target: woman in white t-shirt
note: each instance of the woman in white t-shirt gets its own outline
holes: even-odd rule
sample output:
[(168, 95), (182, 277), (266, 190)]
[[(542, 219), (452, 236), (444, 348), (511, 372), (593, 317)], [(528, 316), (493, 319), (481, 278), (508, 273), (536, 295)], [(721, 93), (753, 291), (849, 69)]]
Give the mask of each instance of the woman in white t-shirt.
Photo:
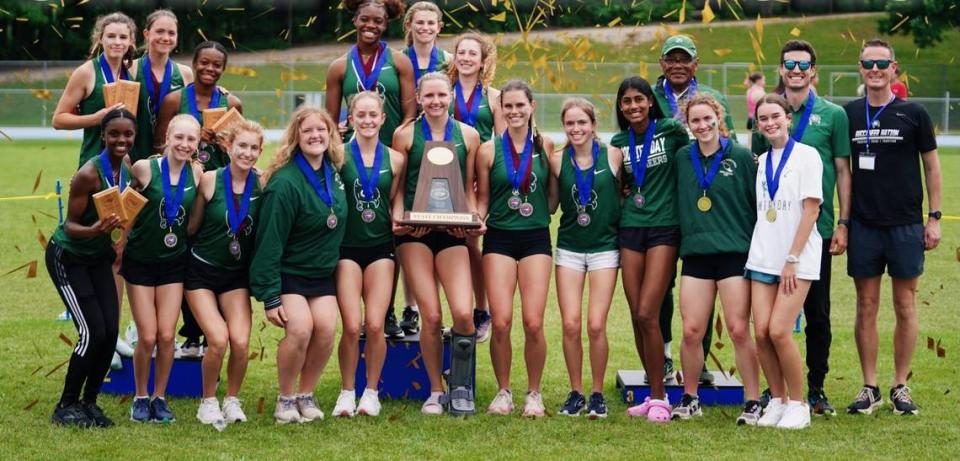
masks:
[(752, 238), (745, 275), (751, 282), (752, 308), (759, 359), (773, 397), (758, 422), (758, 426), (797, 429), (808, 427), (810, 423), (809, 409), (802, 398), (803, 365), (799, 349), (792, 336), (794, 322), (802, 307), (812, 280), (819, 280), (822, 239), (814, 227), (822, 200), (822, 162), (815, 148), (797, 142), (790, 137), (791, 115), (784, 97), (777, 94), (767, 94), (757, 103), (756, 118), (758, 130), (769, 142), (772, 147), (760, 156), (756, 181), (757, 219)]

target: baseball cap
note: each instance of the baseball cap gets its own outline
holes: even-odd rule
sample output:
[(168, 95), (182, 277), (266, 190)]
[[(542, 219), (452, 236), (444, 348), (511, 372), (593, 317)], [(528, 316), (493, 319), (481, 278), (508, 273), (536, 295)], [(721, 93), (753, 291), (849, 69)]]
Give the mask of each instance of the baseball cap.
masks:
[(668, 38), (664, 43), (661, 52), (661, 56), (666, 55), (673, 50), (680, 49), (688, 53), (693, 58), (697, 58), (697, 51), (696, 46), (691, 38), (685, 35), (675, 35)]

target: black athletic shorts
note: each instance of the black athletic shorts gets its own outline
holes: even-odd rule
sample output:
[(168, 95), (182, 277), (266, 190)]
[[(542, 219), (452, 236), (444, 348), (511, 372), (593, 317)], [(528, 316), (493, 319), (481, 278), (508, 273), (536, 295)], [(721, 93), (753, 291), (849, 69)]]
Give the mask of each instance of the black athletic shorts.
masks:
[(309, 298), (327, 296), (336, 296), (336, 284), (333, 276), (325, 277), (307, 277), (288, 274), (281, 274), (281, 294), (296, 294)]
[(748, 257), (748, 253), (720, 253), (722, 254), (688, 256), (682, 259), (683, 263), (681, 273), (682, 276), (688, 276), (700, 279), (719, 281), (734, 276), (743, 276)]
[(446, 249), (457, 246), (466, 246), (466, 240), (455, 237), (449, 234), (445, 230), (435, 229), (420, 238), (415, 238), (408, 234), (396, 237), (396, 246), (398, 247), (403, 244), (408, 243), (421, 243), (427, 246), (431, 251), (435, 255)]
[(360, 266), (361, 270), (365, 270), (370, 264), (382, 259), (388, 259), (395, 262), (395, 248), (394, 243), (392, 240), (382, 244), (370, 247), (340, 247), (340, 260), (350, 260), (355, 262)]
[(624, 227), (619, 229), (618, 243), (620, 247), (639, 252), (644, 252), (649, 249), (661, 245), (679, 247), (681, 242), (681, 235), (679, 226), (659, 226), (657, 227)]
[(548, 227), (524, 230), (505, 230), (490, 227), (483, 238), (483, 247), (482, 254), (498, 254), (510, 257), (518, 261), (528, 256), (537, 255), (545, 255), (552, 258), (551, 238)]
[(168, 284), (183, 283), (186, 276), (189, 254), (185, 250), (181, 255), (172, 260), (164, 262), (152, 262), (148, 263), (139, 261), (131, 257), (128, 252), (124, 252), (121, 264), (120, 273), (129, 284), (154, 287)]
[(249, 289), (248, 269), (244, 268), (234, 269), (224, 269), (213, 266), (192, 255), (189, 259), (189, 263), (183, 287), (187, 290), (195, 290), (204, 289), (212, 291), (216, 295), (239, 289)]

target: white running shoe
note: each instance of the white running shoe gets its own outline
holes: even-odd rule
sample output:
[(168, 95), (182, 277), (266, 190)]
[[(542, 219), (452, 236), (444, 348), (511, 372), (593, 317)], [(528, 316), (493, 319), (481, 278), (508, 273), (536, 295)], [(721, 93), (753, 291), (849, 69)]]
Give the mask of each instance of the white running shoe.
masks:
[(378, 391), (369, 388), (364, 390), (356, 410), (356, 414), (374, 417), (379, 416), (381, 409), (381, 404), (378, 397)]
[(240, 422), (246, 422), (247, 418), (241, 407), (240, 401), (237, 397), (231, 396), (226, 396), (223, 402), (223, 413), (225, 421), (229, 424)]
[(132, 357), (134, 353), (134, 350), (123, 338), (119, 337), (117, 339), (117, 343), (115, 347), (115, 351), (124, 357)]
[(286, 398), (282, 396), (278, 396), (274, 415), (275, 419), (278, 424), (296, 423), (301, 422), (301, 415), (299, 409), (299, 397), (292, 397)]
[(786, 406), (781, 398), (771, 398), (762, 415), (757, 422), (757, 427), (776, 427), (786, 411)]
[(353, 417), (356, 411), (356, 399), (355, 390), (341, 390), (332, 413), (332, 416), (337, 417)]
[(535, 391), (528, 391), (525, 400), (525, 404), (523, 412), (523, 417), (543, 417), (545, 414), (545, 409), (541, 392)]
[(502, 388), (496, 395), (488, 407), (487, 413), (497, 415), (508, 415), (512, 413), (514, 409), (513, 397), (511, 391)]
[(296, 402), (300, 415), (300, 422), (310, 422), (316, 420), (324, 420), (324, 413), (317, 406), (313, 394), (301, 394), (296, 397)]
[(215, 397), (210, 398), (205, 398), (201, 400), (196, 416), (199, 421), (203, 424), (215, 425), (224, 423), (224, 416), (221, 411), (219, 402)]
[(798, 401), (788, 401), (785, 412), (776, 427), (779, 429), (803, 429), (809, 427), (811, 420), (810, 411), (806, 402)]

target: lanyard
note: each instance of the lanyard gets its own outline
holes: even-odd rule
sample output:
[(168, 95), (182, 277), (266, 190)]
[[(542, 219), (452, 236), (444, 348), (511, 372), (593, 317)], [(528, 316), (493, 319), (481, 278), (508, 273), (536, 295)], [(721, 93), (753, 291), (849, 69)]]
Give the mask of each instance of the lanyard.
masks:
[(636, 188), (640, 191), (645, 181), (645, 175), (647, 168), (647, 164), (654, 136), (656, 129), (657, 121), (653, 119), (648, 121), (648, 126), (645, 133), (643, 142), (641, 156), (637, 159), (636, 146), (636, 138), (635, 133), (632, 127), (629, 128), (629, 156), (633, 169), (633, 177)]

